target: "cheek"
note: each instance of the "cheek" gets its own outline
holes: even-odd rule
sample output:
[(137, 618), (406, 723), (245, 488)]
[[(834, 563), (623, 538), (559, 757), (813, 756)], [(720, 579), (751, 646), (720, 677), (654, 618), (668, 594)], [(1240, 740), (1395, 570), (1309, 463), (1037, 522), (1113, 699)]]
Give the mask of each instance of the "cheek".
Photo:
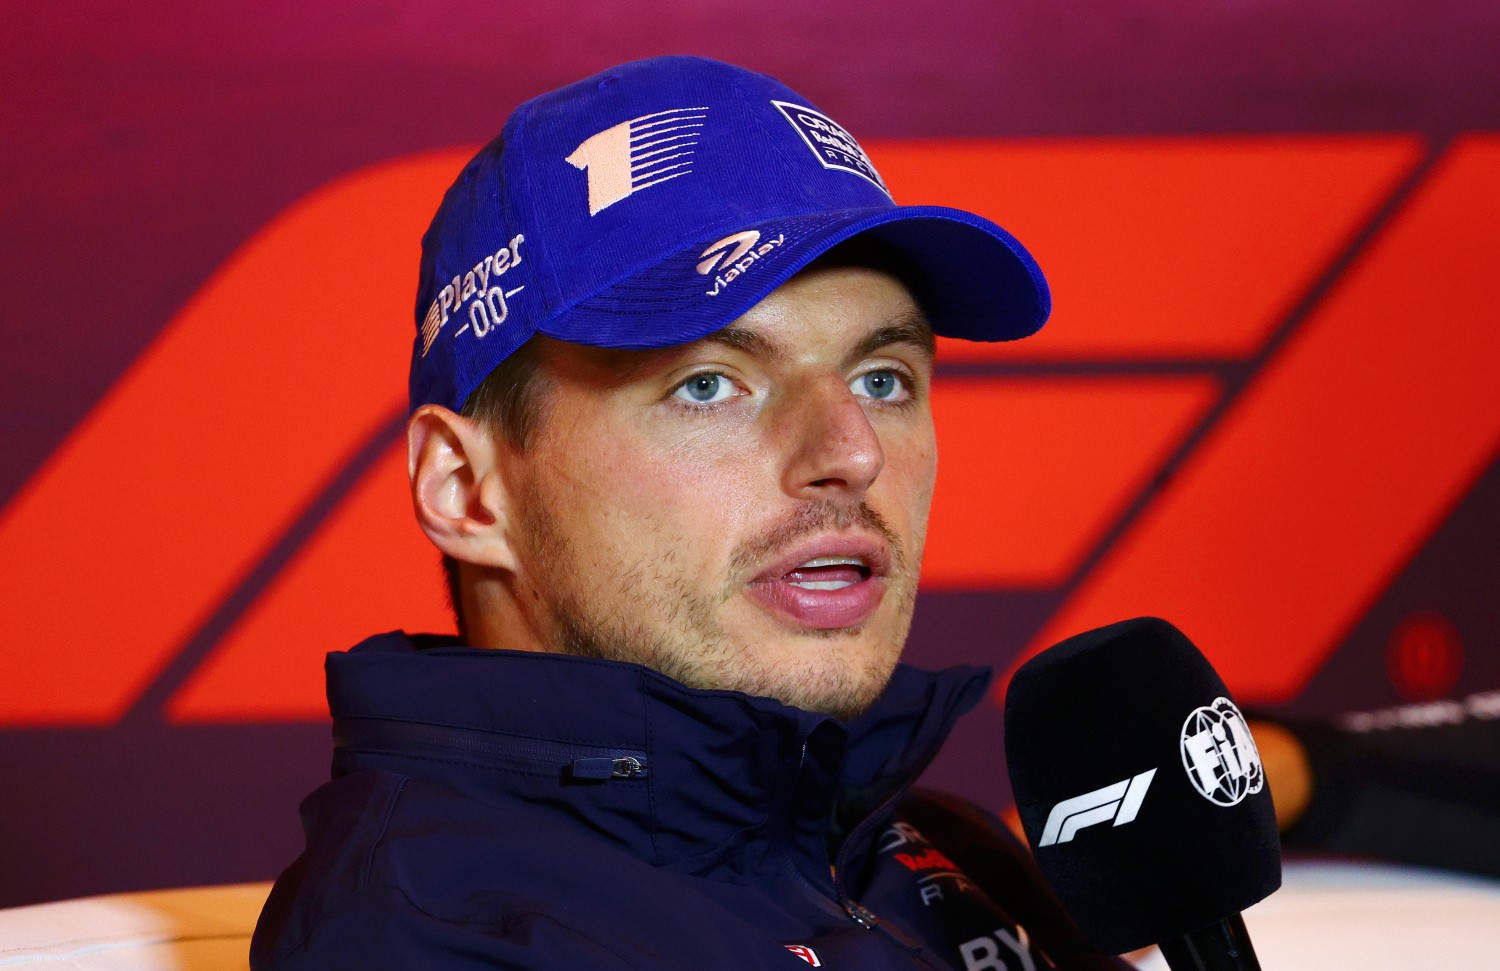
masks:
[(578, 532), (591, 533), (591, 538), (621, 550), (624, 557), (699, 559), (711, 554), (709, 547), (719, 538), (728, 549), (751, 523), (751, 511), (761, 505), (752, 492), (754, 461), (748, 435), (701, 435), (670, 442), (655, 441), (637, 432), (617, 429), (577, 439), (593, 443), (570, 461), (553, 465), (549, 476), (560, 500), (573, 509), (561, 511), (573, 519)]
[(928, 427), (889, 437), (883, 441), (886, 463), (881, 475), (890, 501), (917, 526), (924, 526), (928, 515), (936, 478), (937, 451), (935, 437)]
[(753, 427), (743, 427), (726, 435), (723, 430), (708, 431), (674, 443), (665, 450), (666, 459), (641, 472), (651, 491), (670, 507), (672, 519), (689, 524), (696, 542), (706, 545), (719, 541), (727, 549), (756, 523), (756, 512), (776, 508), (775, 497), (767, 493), (774, 491), (776, 476), (765, 450), (757, 446)]

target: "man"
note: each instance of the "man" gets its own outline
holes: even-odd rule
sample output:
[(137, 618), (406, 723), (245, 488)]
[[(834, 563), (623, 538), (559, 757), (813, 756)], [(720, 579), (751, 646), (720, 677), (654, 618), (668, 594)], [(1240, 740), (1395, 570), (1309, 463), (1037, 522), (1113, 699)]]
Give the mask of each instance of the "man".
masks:
[(932, 675), (897, 666), (913, 608), (937, 454), (929, 402), (934, 334), (980, 340), (1020, 339), (1044, 323), (1050, 299), (1039, 269), (1016, 241), (986, 219), (949, 209), (896, 207), (865, 153), (845, 130), (777, 81), (713, 61), (675, 56), (626, 65), (528, 102), (458, 177), (425, 236), (410, 387), (409, 462), (416, 518), (445, 558), (463, 642), (390, 633), (328, 658), (329, 695), (335, 726), (334, 778), (302, 806), (308, 849), (277, 883), (252, 946), (255, 968), (796, 968), (1080, 968), (1119, 966), (1085, 947), (1012, 838), (986, 814), (955, 799), (909, 791), (959, 715), (983, 698), (988, 674), (967, 668)]

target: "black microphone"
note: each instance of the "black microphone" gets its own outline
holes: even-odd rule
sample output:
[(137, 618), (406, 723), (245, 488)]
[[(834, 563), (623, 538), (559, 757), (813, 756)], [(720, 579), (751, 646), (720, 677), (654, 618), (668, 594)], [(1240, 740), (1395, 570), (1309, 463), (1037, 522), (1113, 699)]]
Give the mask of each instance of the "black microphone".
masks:
[(1187, 637), (1164, 620), (1140, 617), (1071, 637), (1021, 665), (1007, 688), (1005, 738), (1008, 766), (1019, 813), (1039, 866), (1085, 935), (1103, 952), (1117, 954), (1157, 943), (1173, 971), (1260, 971), (1239, 913), (1281, 886), (1280, 844), (1269, 787), (1247, 724), (1215, 671)]

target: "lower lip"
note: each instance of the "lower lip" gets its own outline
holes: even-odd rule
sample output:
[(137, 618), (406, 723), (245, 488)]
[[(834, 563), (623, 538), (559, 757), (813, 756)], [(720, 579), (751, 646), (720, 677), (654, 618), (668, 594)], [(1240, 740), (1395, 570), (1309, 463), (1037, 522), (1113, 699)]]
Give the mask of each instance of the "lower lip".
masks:
[(874, 613), (883, 596), (885, 584), (883, 577), (872, 576), (862, 581), (836, 590), (816, 590), (799, 587), (782, 579), (761, 579), (750, 583), (747, 588), (752, 598), (774, 614), (798, 627), (823, 630), (858, 627)]

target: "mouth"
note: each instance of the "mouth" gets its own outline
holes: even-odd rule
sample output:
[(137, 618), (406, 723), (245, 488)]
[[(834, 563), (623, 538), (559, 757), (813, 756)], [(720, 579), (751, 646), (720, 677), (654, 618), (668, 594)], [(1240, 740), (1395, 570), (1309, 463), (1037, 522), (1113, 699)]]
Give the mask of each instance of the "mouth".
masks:
[(815, 538), (795, 545), (746, 586), (751, 598), (782, 622), (799, 629), (830, 630), (860, 627), (874, 613), (883, 598), (891, 558), (888, 548), (879, 540), (856, 536)]
[(833, 590), (842, 589), (868, 579), (873, 571), (861, 557), (824, 556), (815, 558), (794, 568), (783, 576), (782, 580), (803, 590)]

